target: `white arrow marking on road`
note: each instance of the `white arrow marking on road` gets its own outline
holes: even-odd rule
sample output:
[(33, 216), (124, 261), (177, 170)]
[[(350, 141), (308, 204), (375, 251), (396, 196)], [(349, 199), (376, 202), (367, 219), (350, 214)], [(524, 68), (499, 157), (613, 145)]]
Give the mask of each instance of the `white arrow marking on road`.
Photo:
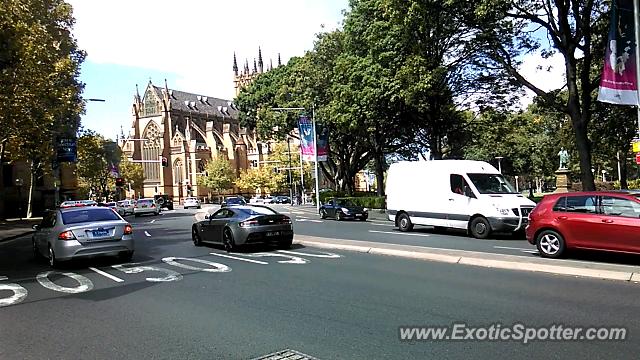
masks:
[(293, 255), (305, 256), (323, 258), (339, 258), (342, 256), (337, 254), (327, 252), (322, 254), (315, 254), (302, 252), (292, 251), (282, 250), (278, 250), (278, 252)]
[(148, 237), (152, 237), (151, 236), (148, 232), (149, 231), (145, 231), (145, 235)]
[(399, 232), (395, 232), (381, 231), (370, 230), (367, 232), (374, 233), (378, 233), (389, 234), (398, 235), (417, 236), (428, 237), (432, 235), (427, 234), (406, 233)]
[(209, 253), (212, 255), (226, 258), (238, 260), (258, 264), (268, 265), (268, 263), (266, 262), (255, 260), (237, 257), (223, 254), (215, 253)]
[(153, 219), (155, 220), (151, 220), (150, 223), (153, 223), (157, 220)]
[(108, 273), (93, 267), (89, 267), (89, 269), (112, 280), (116, 282), (124, 282), (124, 280), (112, 275)]

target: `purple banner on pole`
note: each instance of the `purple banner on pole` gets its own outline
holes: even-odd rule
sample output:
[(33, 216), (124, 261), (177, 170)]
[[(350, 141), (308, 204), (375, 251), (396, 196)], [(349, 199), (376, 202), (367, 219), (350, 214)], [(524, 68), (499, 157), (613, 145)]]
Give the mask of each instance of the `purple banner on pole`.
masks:
[[(315, 161), (315, 142), (313, 130), (313, 122), (304, 116), (300, 118), (298, 126), (300, 137), (300, 149), (303, 161)], [(318, 142), (318, 161), (326, 161), (328, 153), (328, 128), (320, 126), (316, 124), (316, 130), (318, 134), (317, 138)]]
[(614, 0), (612, 4), (609, 34), (606, 51), (604, 68), (602, 74), (598, 97), (598, 101), (615, 104), (626, 105), (638, 105), (638, 89), (636, 69), (636, 61), (634, 25), (633, 0)]

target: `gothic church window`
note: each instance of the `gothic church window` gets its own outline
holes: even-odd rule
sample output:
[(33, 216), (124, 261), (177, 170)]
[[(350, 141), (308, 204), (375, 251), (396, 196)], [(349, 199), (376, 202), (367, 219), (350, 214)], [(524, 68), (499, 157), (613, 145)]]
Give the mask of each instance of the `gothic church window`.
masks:
[(155, 123), (151, 122), (147, 127), (142, 137), (147, 140), (143, 141), (142, 158), (146, 162), (143, 162), (143, 167), (145, 179), (150, 180), (160, 180), (160, 170), (161, 166), (160, 162), (161, 150), (161, 140), (162, 136), (158, 127)]

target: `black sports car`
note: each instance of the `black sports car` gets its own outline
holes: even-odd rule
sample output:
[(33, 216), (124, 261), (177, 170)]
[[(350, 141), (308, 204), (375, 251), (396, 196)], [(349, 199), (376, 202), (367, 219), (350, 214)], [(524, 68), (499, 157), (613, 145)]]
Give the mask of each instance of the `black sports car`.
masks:
[(368, 217), (368, 209), (357, 206), (350, 201), (345, 199), (332, 198), (320, 207), (320, 216), (323, 220), (328, 217), (333, 218), (338, 221), (345, 219), (355, 219), (363, 221), (366, 221)]
[(283, 249), (291, 248), (293, 238), (292, 220), (287, 216), (278, 213), (269, 207), (250, 205), (225, 207), (212, 214), (206, 214), (204, 219), (196, 221), (192, 227), (192, 239), (195, 245), (199, 246), (205, 243), (222, 244), (228, 252), (240, 245), (261, 243), (274, 244)]

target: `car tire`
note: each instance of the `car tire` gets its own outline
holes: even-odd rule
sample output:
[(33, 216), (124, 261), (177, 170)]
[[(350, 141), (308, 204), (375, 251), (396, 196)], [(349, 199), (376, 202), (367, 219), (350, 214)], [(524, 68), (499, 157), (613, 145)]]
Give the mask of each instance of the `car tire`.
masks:
[(367, 221), (367, 217), (364, 217), (360, 218), (361, 221), (366, 222)]
[(197, 209), (201, 209), (201, 206), (198, 206)]
[(118, 256), (120, 261), (123, 262), (129, 262), (132, 260), (134, 252), (133, 251), (129, 251), (129, 252), (122, 253)]
[(236, 245), (234, 240), (232, 231), (228, 228), (225, 228), (224, 232), (223, 233), (223, 243), (224, 247), (227, 252), (231, 252), (235, 250), (236, 249)]
[(556, 231), (550, 230), (542, 230), (536, 237), (536, 245), (541, 256), (548, 258), (560, 258), (564, 255), (566, 248), (566, 243), (562, 235)]
[(446, 227), (440, 226), (434, 226), (433, 228), (434, 232), (439, 233), (444, 232), (446, 231)]
[(340, 211), (336, 211), (335, 218), (336, 221), (341, 221), (342, 219), (342, 212)]
[(293, 243), (293, 239), (288, 239), (279, 243), (278, 246), (279, 249), (286, 250), (291, 248)]
[(397, 225), (400, 231), (405, 232), (407, 232), (413, 230), (414, 225), (412, 223), (408, 214), (404, 213), (402, 213), (398, 216), (397, 221)]
[(474, 238), (480, 239), (484, 239), (488, 238), (491, 233), (491, 227), (489, 221), (485, 217), (479, 216), (473, 219), (472, 219), (469, 225), (469, 230), (471, 234)]
[(326, 219), (327, 217), (326, 211), (323, 209), (321, 209), (320, 212), (320, 218), (322, 219)]
[(59, 268), (60, 264), (55, 255), (55, 253), (51, 247), (50, 245), (49, 248), (49, 259), (48, 257), (50, 267), (53, 268)]
[(139, 217), (141, 215), (137, 213), (134, 213), (134, 214), (135, 217)]
[(201, 238), (199, 234), (196, 226), (193, 226), (192, 229), (192, 240), (195, 246), (200, 247), (198, 246), (202, 246), (202, 242)]

